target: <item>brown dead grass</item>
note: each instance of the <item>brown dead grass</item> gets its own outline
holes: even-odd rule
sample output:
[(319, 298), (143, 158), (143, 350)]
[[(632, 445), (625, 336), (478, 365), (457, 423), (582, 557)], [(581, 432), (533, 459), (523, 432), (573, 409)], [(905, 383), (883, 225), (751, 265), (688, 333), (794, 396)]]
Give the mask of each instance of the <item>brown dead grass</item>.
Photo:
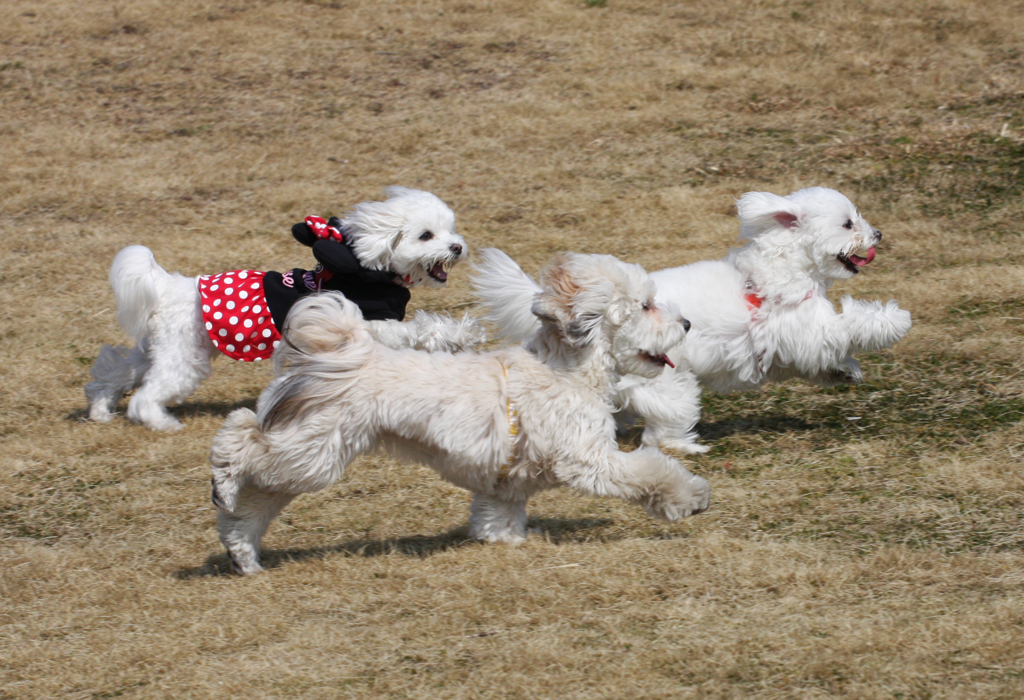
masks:
[[(1021, 203), (1024, 186), (1024, 6), (1019, 2), (713, 2), (426, 0), (417, 3), (314, 0), (8, 0), (0, 5), (0, 450), (0, 697), (1018, 698), (1024, 695), (1024, 532)], [(500, 245), (532, 272), (559, 250), (612, 253), (653, 269), (721, 255), (736, 237), (733, 197), (754, 187), (779, 192), (817, 184), (841, 188), (887, 236), (872, 269), (836, 291), (899, 301), (915, 313), (915, 329), (895, 350), (865, 358), (868, 383), (851, 390), (821, 391), (795, 383), (752, 394), (708, 398), (704, 431), (716, 448), (692, 463), (716, 488), (710, 512), (677, 525), (658, 524), (624, 504), (550, 492), (531, 505), (532, 524), (545, 532), (520, 548), (483, 546), (465, 541), (466, 496), (420, 466), (362, 458), (334, 489), (296, 501), (267, 535), (269, 572), (244, 581), (227, 575), (208, 499), (207, 448), (227, 412), (252, 403), (269, 376), (263, 368), (224, 363), (178, 413), (188, 425), (180, 435), (156, 435), (121, 421), (103, 427), (81, 422), (88, 368), (102, 343), (122, 342), (105, 279), (112, 255), (128, 242), (149, 245), (165, 267), (193, 274), (241, 266), (276, 269), (309, 262), (287, 227), (307, 212), (336, 213), (396, 182), (433, 190), (452, 205), (472, 246)], [(460, 308), (470, 301), (464, 269), (448, 290), (414, 297), (424, 309)]]

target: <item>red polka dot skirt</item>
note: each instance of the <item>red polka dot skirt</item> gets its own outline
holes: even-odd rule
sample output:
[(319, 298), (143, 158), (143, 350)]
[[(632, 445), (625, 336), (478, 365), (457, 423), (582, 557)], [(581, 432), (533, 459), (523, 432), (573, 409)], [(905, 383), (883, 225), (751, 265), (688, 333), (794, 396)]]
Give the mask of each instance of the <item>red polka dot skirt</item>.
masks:
[(262, 281), (265, 273), (261, 271), (241, 270), (211, 275), (206, 275), (198, 277), (198, 288), (201, 296), (202, 312), (205, 327), (215, 347), (233, 359), (244, 361), (260, 361), (271, 357), (281, 338), (275, 326), (265, 298)]

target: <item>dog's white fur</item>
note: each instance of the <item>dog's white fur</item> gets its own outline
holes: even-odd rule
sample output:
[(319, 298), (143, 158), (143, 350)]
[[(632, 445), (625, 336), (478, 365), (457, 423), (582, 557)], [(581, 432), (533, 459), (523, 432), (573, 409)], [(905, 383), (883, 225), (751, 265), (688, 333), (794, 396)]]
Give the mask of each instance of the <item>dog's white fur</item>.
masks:
[[(94, 380), (85, 387), (92, 421), (110, 422), (122, 395), (136, 389), (128, 407), (127, 418), (155, 430), (179, 430), (183, 425), (164, 408), (186, 399), (211, 372), (211, 358), (221, 354), (211, 343), (203, 324), (197, 278), (168, 273), (157, 264), (149, 248), (131, 245), (117, 253), (109, 274), (116, 301), (118, 321), (137, 342), (135, 348), (103, 346), (91, 373)], [(466, 242), (455, 230), (455, 215), (444, 202), (429, 192), (392, 186), (385, 202), (361, 202), (341, 221), (350, 240), (353, 250), (365, 268), (388, 270), (408, 280), (407, 285), (443, 286), (428, 272), (440, 262), (448, 268), (467, 256)], [(409, 322), (373, 321), (369, 326), (380, 341), (393, 347), (413, 347), (429, 350), (458, 350), (484, 343), (486, 335), (481, 326), (467, 315), (461, 321), (420, 311)], [(427, 231), (433, 234), (427, 241), (419, 238)]]
[(469, 535), (485, 541), (516, 543), (526, 537), (526, 502), (533, 493), (562, 485), (587, 494), (618, 497), (643, 505), (650, 514), (672, 521), (706, 509), (710, 496), (709, 484), (651, 446), (626, 453), (619, 451), (609, 398), (613, 382), (621, 375), (654, 377), (661, 373), (665, 353), (685, 339), (682, 319), (671, 304), (654, 305), (654, 286), (640, 266), (627, 265), (610, 256), (570, 255), (552, 263), (530, 308), (541, 324), (526, 348), (514, 347), (486, 353), (426, 353), (408, 349), (395, 350), (377, 343), (355, 307), (339, 294), (324, 294), (299, 301), (289, 316), (283, 341), (274, 358), (279, 375), (260, 396), (256, 412), (239, 408), (228, 417), (212, 444), (213, 498), (219, 508), (218, 529), (237, 573), (260, 572), (260, 542), (270, 522), (295, 495), (322, 490), (337, 480), (354, 457), (379, 448), (430, 465), (445, 479), (473, 493)]
[[(694, 428), (700, 416), (700, 388), (721, 392), (754, 389), (766, 382), (800, 377), (822, 386), (861, 382), (862, 374), (854, 353), (889, 348), (911, 329), (911, 315), (891, 300), (886, 305), (842, 297), (842, 313), (837, 313), (826, 293), (835, 280), (851, 278), (860, 268), (854, 263), (845, 264), (840, 258), (861, 257), (881, 239), (881, 233), (869, 225), (849, 199), (834, 190), (817, 187), (798, 191), (786, 197), (760, 192), (745, 193), (736, 203), (746, 244), (721, 260), (702, 262), (652, 273), (659, 303), (672, 301), (693, 325), (685, 343), (670, 355), (677, 367), (653, 381), (626, 377), (618, 386), (617, 405), (646, 419), (643, 443), (688, 452), (705, 452), (708, 448), (697, 444)], [(527, 311), (538, 286), (500, 251), (486, 250), (480, 254), (474, 284), (488, 317), (508, 340), (522, 339), (537, 326)], [(754, 308), (744, 297), (749, 294), (762, 298), (760, 308)]]

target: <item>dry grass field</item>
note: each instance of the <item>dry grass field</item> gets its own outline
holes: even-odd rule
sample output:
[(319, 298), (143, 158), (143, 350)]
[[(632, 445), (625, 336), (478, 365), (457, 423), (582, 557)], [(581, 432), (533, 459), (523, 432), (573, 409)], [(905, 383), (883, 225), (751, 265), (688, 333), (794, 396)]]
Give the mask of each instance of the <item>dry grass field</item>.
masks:
[[(1024, 698), (1024, 206), (1024, 2), (797, 0), (176, 0), (3, 0), (0, 14), (0, 698), (957, 698)], [(653, 269), (722, 256), (738, 234), (733, 201), (743, 191), (821, 185), (842, 189), (886, 235), (875, 263), (835, 292), (899, 302), (914, 313), (915, 329), (891, 351), (863, 356), (865, 384), (827, 392), (794, 382), (755, 393), (706, 397), (702, 435), (715, 449), (689, 461), (715, 488), (711, 510), (677, 525), (651, 521), (638, 508), (558, 491), (532, 502), (530, 524), (544, 532), (518, 549), (466, 541), (467, 496), (422, 467), (381, 458), (360, 458), (335, 488), (297, 500), (267, 534), (267, 573), (246, 579), (231, 576), (215, 532), (206, 457), (211, 437), (231, 409), (254, 404), (270, 368), (219, 361), (212, 379), (175, 412), (187, 426), (178, 434), (153, 434), (120, 418), (108, 426), (84, 422), (83, 384), (102, 343), (123, 342), (106, 279), (111, 258), (126, 243), (147, 244), (165, 268), (195, 274), (244, 267), (281, 270), (313, 260), (288, 232), (304, 214), (341, 212), (391, 183), (430, 189), (453, 206), (470, 247), (500, 246), (533, 273), (557, 251), (608, 252)], [(462, 310), (472, 303), (463, 266), (445, 291), (414, 292), (413, 307)]]

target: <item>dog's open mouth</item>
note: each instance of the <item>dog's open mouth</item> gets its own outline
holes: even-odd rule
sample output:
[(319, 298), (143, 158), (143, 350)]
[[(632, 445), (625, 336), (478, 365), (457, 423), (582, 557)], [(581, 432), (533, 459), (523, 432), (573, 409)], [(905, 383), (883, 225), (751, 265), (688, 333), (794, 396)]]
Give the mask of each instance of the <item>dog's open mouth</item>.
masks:
[(645, 352), (641, 352), (640, 355), (653, 364), (664, 367), (666, 365), (672, 368), (676, 367), (666, 354), (654, 355), (656, 354)]
[(450, 263), (442, 262), (437, 262), (427, 270), (428, 275), (435, 280), (441, 283), (446, 283), (451, 265)]
[(848, 270), (855, 274), (859, 273), (859, 268), (868, 264), (875, 258), (875, 248), (871, 247), (867, 252), (866, 258), (852, 254), (848, 255), (838, 255), (837, 258)]

